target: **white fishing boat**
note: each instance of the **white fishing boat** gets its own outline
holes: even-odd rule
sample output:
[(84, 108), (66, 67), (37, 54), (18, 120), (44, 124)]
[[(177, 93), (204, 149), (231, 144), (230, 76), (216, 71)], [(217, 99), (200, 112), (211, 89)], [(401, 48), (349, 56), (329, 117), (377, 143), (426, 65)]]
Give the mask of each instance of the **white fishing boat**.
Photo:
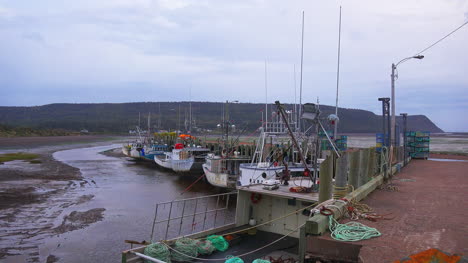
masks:
[(240, 165), (244, 164), (250, 161), (250, 157), (234, 155), (227, 157), (217, 156), (213, 154), (209, 154), (206, 158), (206, 162), (202, 166), (207, 180), (211, 185), (222, 188), (228, 188), (235, 189), (240, 173)]
[(202, 164), (206, 156), (210, 150), (206, 148), (200, 147), (185, 147), (181, 142), (175, 145), (173, 150), (169, 152), (166, 152), (162, 155), (155, 155), (154, 158), (155, 163), (164, 168), (170, 169), (176, 172), (184, 173), (185, 172), (202, 172)]
[[(297, 151), (292, 147), (281, 149), (276, 148), (276, 152), (272, 152), (272, 145), (278, 145), (280, 141), (288, 140), (288, 132), (286, 124), (277, 113), (272, 113), (271, 122), (265, 122), (261, 129), (261, 133), (257, 142), (255, 151), (250, 162), (240, 164), (240, 173), (237, 184), (239, 186), (247, 186), (253, 184), (261, 184), (268, 180), (278, 179), (285, 174), (300, 176), (304, 176), (303, 172), (305, 168), (303, 164), (299, 162)], [(295, 124), (293, 112), (287, 112), (288, 116), (288, 121), (294, 128)], [(299, 142), (306, 146), (305, 152), (307, 152), (308, 141), (304, 139)]]
[(233, 125), (233, 124), (229, 118), (229, 101), (226, 101), (225, 107), (223, 111), (222, 124), (218, 124), (218, 127), (222, 127), (224, 131), (224, 134), (222, 138), (224, 142), (222, 149), (218, 155), (211, 153), (207, 155), (205, 163), (202, 166), (207, 182), (216, 187), (235, 189), (240, 173), (240, 165), (250, 162), (250, 157), (246, 156), (242, 156), (237, 152), (235, 150), (234, 144), (238, 144), (229, 141), (229, 132)]

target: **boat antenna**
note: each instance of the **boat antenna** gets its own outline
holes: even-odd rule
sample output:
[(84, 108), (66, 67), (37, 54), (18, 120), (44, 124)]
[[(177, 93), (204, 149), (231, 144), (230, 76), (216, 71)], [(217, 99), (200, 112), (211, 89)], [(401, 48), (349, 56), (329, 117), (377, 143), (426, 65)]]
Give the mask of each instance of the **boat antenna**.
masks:
[(293, 117), (295, 120), (295, 129), (297, 132), (298, 127), (297, 124), (298, 120), (297, 111), (297, 92), (296, 73), (296, 68), (294, 63), (294, 71), (293, 69), (294, 77), (294, 112)]
[(149, 140), (150, 134), (150, 129), (151, 129), (150, 125), (150, 121), (151, 115), (150, 114), (152, 113), (148, 112), (148, 121), (147, 119), (148, 124), (147, 122), (148, 127), (147, 136)]
[(178, 118), (177, 127), (179, 133), (180, 131), (180, 116), (181, 104), (179, 101), (178, 110)]
[(265, 129), (267, 128), (268, 116), (268, 101), (267, 84), (267, 61), (265, 58), (265, 82), (264, 80), (265, 88)]
[[(338, 116), (338, 98), (339, 84), (340, 64), (340, 52), (341, 32), (341, 11), (342, 7), (340, 5), (339, 20), (339, 32), (338, 47), (337, 66), (336, 88), (336, 101), (335, 114), (337, 118)], [(337, 138), (338, 120), (335, 121), (334, 130), (334, 136), (335, 140)]]
[(299, 124), (298, 123), (299, 131), (301, 130), (300, 119), (300, 118), (302, 111), (302, 94), (303, 76), (303, 55), (304, 37), (304, 10), (302, 13), (302, 31), (301, 50), (301, 62), (300, 69), (301, 67), (300, 76), (300, 87), (299, 106), (298, 118)]
[(189, 132), (192, 133), (192, 109), (191, 92), (191, 87), (189, 87)]

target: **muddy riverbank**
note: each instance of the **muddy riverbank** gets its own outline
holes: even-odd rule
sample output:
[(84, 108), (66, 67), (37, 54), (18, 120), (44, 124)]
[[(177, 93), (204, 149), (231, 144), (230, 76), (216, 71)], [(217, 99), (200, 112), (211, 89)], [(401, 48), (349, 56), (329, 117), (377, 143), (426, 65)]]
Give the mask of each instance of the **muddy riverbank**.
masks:
[(40, 155), (37, 162), (33, 164), (26, 161), (13, 161), (0, 165), (0, 191), (2, 207), (0, 209), (0, 262), (114, 262), (119, 260), (120, 252), (129, 246), (122, 241), (126, 239), (142, 240), (147, 239), (154, 214), (154, 204), (158, 202), (213, 193), (212, 187), (202, 183), (195, 184), (188, 193), (181, 194), (195, 179), (187, 177), (180, 177), (165, 170), (159, 169), (152, 162), (140, 162), (124, 157), (119, 150), (122, 140), (76, 144), (44, 146), (15, 149), (0, 149), (0, 153), (23, 151)]
[[(77, 229), (83, 228), (102, 219), (102, 214), (105, 209), (84, 211), (72, 211), (64, 215), (64, 219), (61, 225), (56, 226), (55, 221), (67, 208), (84, 203), (92, 199), (95, 195), (70, 195), (69, 192), (76, 192), (87, 185), (92, 185), (94, 181), (83, 178), (79, 169), (59, 161), (53, 157), (53, 153), (62, 150), (78, 147), (87, 147), (98, 144), (109, 144), (109, 139), (115, 138), (91, 136), (80, 139), (75, 136), (59, 136), (55, 137), (32, 137), (0, 138), (0, 153), (17, 152), (23, 152), (34, 153), (38, 155), (34, 162), (19, 160), (11, 161), (0, 164), (0, 262), (40, 262), (39, 251), (40, 240), (51, 235), (60, 234)], [(100, 139), (105, 140), (100, 142), (94, 142)], [(48, 262), (52, 262), (50, 257)]]

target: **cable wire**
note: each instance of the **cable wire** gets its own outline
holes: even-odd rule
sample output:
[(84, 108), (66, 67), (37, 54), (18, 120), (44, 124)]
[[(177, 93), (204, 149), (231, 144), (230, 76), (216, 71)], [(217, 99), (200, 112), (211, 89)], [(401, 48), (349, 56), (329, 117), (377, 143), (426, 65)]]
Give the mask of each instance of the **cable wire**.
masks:
[(460, 26), (454, 30), (452, 31), (448, 34), (434, 43), (428, 47), (417, 53), (416, 55), (418, 55), (426, 51), (434, 46), (445, 39), (446, 38), (454, 33), (460, 29), (467, 24), (468, 24), (468, 21), (467, 21)]

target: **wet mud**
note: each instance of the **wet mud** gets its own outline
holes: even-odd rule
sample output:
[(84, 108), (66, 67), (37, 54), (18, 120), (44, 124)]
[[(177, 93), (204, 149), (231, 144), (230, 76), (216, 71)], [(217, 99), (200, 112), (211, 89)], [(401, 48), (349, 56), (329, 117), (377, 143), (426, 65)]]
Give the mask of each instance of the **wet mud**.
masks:
[(39, 162), (33, 164), (26, 161), (13, 161), (0, 165), (0, 262), (114, 262), (119, 260), (120, 252), (129, 246), (122, 241), (128, 239), (147, 239), (154, 214), (154, 203), (162, 201), (167, 201), (177, 197), (181, 198), (212, 193), (212, 188), (202, 183), (193, 186), (188, 193), (180, 193), (194, 182), (193, 178), (180, 177), (175, 174), (158, 169), (153, 162), (135, 161), (122, 155), (120, 148), (121, 140), (117, 144), (107, 141), (95, 143), (43, 146), (30, 148), (6, 149), (0, 144), (0, 153), (15, 152), (27, 152), (39, 154)]
[[(39, 246), (45, 238), (76, 229), (83, 228), (102, 219), (103, 208), (80, 212), (75, 211), (66, 216), (67, 220), (57, 227), (55, 222), (62, 217), (62, 213), (71, 207), (90, 201), (94, 195), (80, 193), (82, 188), (94, 185), (93, 181), (83, 178), (79, 169), (56, 160), (52, 154), (58, 150), (69, 149), (78, 145), (64, 145), (40, 147), (30, 149), (22, 148), (11, 150), (7, 148), (13, 145), (22, 146), (21, 142), (26, 138), (7, 138), (0, 141), (0, 152), (28, 152), (38, 154), (37, 161), (33, 162), (19, 160), (6, 162), (0, 165), (0, 262), (55, 262), (59, 259), (49, 255), (42, 261), (40, 255)], [(39, 143), (52, 142), (50, 138), (39, 138)], [(64, 138), (60, 138), (57, 143), (61, 143)]]
[(84, 228), (95, 222), (103, 220), (103, 212), (106, 210), (103, 208), (94, 208), (96, 209), (91, 209), (87, 211), (82, 212), (74, 211), (64, 217), (61, 225), (53, 229), (56, 233), (60, 234), (71, 231)]

